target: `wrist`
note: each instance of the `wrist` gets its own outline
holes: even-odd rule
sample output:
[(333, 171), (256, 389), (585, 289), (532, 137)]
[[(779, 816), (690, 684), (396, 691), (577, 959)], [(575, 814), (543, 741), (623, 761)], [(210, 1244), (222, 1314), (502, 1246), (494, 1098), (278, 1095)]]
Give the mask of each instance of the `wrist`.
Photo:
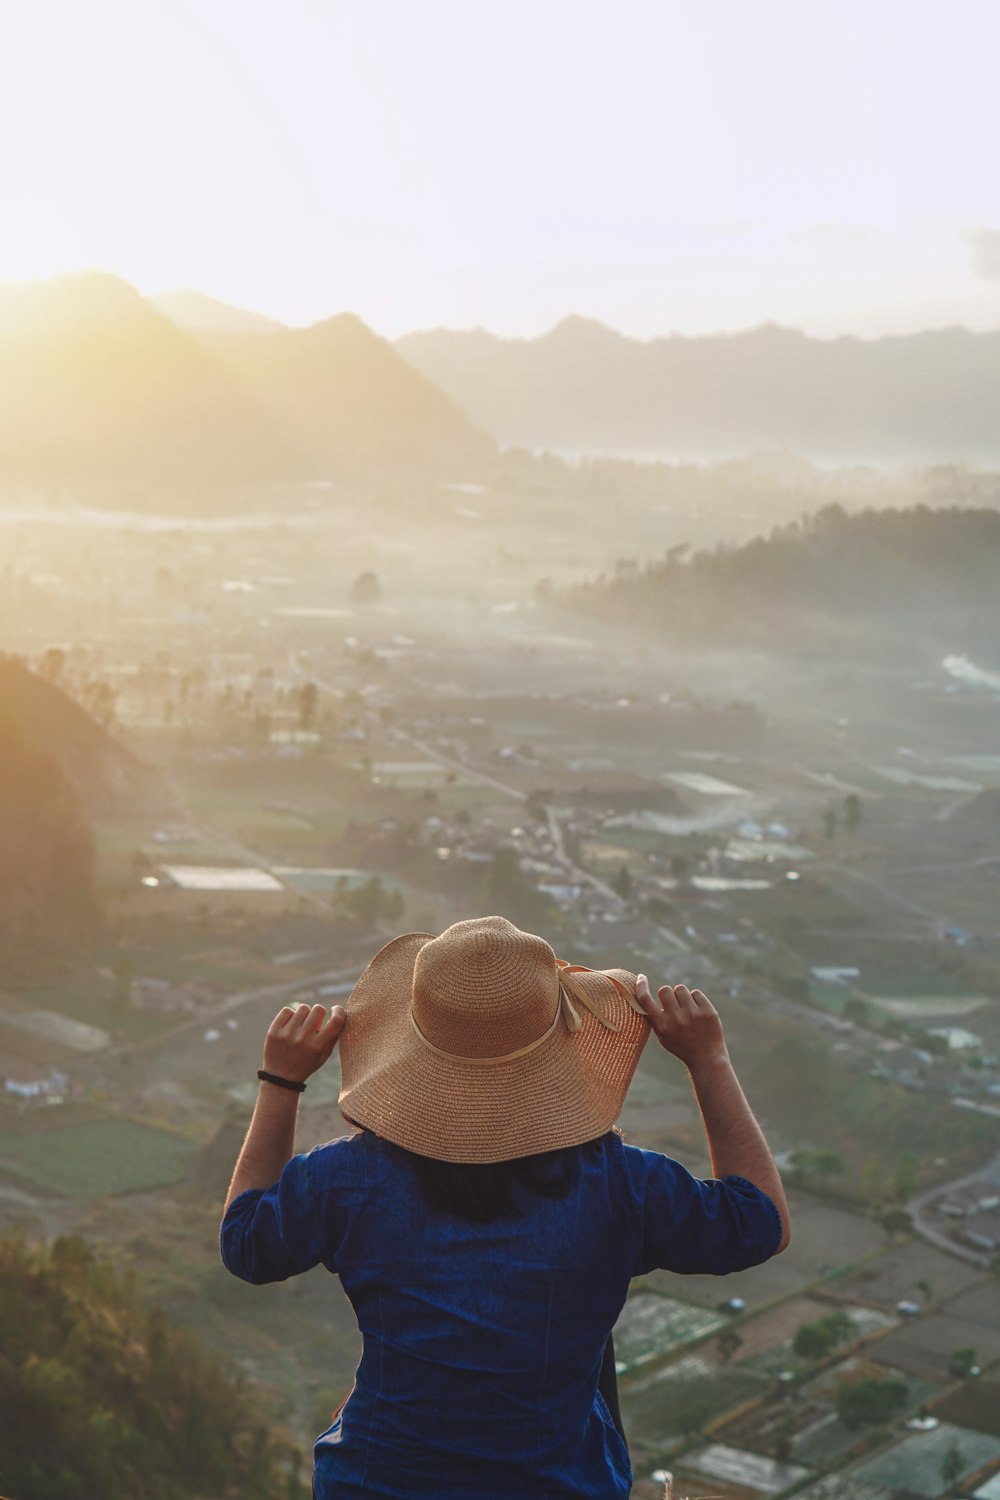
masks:
[[(288, 1078), (271, 1070), (260, 1069), (258, 1073), (258, 1098), (277, 1104), (284, 1100), (284, 1105), (297, 1107), (301, 1093), (305, 1091), (305, 1082)], [(284, 1081), (276, 1082), (279, 1078)]]
[(258, 1078), (262, 1072), (285, 1079), (287, 1082), (304, 1087), (313, 1070), (305, 1071), (302, 1066), (270, 1060), (265, 1055), (258, 1069)]
[(733, 1066), (726, 1048), (719, 1051), (687, 1061), (688, 1071), (695, 1086), (733, 1072)]

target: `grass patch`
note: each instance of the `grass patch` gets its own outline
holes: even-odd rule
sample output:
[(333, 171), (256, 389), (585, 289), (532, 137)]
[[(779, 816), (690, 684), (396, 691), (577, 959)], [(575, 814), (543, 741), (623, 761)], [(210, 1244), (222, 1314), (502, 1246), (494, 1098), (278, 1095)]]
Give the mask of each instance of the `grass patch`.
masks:
[(52, 1124), (50, 1117), (33, 1129), (0, 1128), (0, 1170), (34, 1187), (74, 1199), (87, 1199), (168, 1185), (183, 1179), (195, 1148), (189, 1141), (163, 1130), (119, 1118), (99, 1118)]

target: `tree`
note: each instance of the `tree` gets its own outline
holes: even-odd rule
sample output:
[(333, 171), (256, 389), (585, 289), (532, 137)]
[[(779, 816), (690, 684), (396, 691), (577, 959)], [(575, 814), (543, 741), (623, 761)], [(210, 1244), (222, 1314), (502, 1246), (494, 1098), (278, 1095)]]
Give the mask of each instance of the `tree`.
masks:
[(298, 691), (298, 707), (300, 728), (307, 732), (313, 729), (316, 718), (319, 694), (316, 684), (310, 681), (302, 685)]
[(926, 1304), (933, 1301), (933, 1291), (931, 1283), (927, 1278), (922, 1278), (916, 1282), (916, 1288), (922, 1297)]
[(791, 1158), (792, 1166), (807, 1179), (826, 1180), (835, 1176), (842, 1176), (846, 1169), (845, 1162), (840, 1154), (831, 1150), (823, 1149), (811, 1151), (796, 1151)]
[(879, 1221), (890, 1242), (894, 1243), (898, 1236), (910, 1232), (913, 1226), (911, 1216), (905, 1209), (897, 1208), (888, 1208), (880, 1215)]
[(844, 1017), (859, 1025), (866, 1025), (870, 1018), (870, 1008), (867, 1002), (859, 996), (851, 994), (844, 1003)]
[(893, 1416), (907, 1401), (908, 1390), (906, 1382), (896, 1377), (865, 1379), (841, 1385), (836, 1395), (836, 1407), (838, 1416), (845, 1426), (853, 1430), (866, 1425), (880, 1425), (890, 1420)]
[(956, 1441), (953, 1439), (941, 1459), (940, 1466), (940, 1474), (943, 1482), (949, 1486), (954, 1485), (960, 1478), (965, 1467), (965, 1461)]
[(611, 886), (620, 897), (626, 901), (631, 897), (633, 889), (633, 878), (627, 866), (621, 865), (611, 881)]
[(62, 677), (66, 662), (66, 652), (60, 648), (52, 647), (44, 652), (38, 664), (38, 674), (54, 684), (58, 684)]
[(887, 1189), (887, 1176), (884, 1166), (878, 1158), (872, 1157), (865, 1163), (861, 1173), (861, 1183), (864, 1194), (869, 1203), (877, 1204), (884, 1200)]
[(736, 1329), (730, 1326), (724, 1328), (716, 1338), (716, 1347), (722, 1362), (728, 1364), (742, 1346), (744, 1341)]
[(973, 1346), (964, 1346), (954, 1350), (949, 1359), (949, 1371), (958, 1378), (966, 1379), (977, 1364), (977, 1349)]
[(856, 831), (862, 820), (862, 807), (860, 799), (857, 794), (851, 793), (844, 798), (844, 820), (846, 828), (850, 832)]
[(373, 571), (365, 570), (352, 583), (350, 591), (350, 600), (353, 605), (364, 607), (376, 604), (381, 596), (381, 586), (378, 577)]
[(553, 905), (545, 895), (539, 892), (523, 874), (516, 849), (505, 845), (497, 849), (486, 873), (484, 895), (487, 911), (506, 917), (517, 925), (528, 928), (538, 925), (541, 918), (552, 911)]
[(377, 875), (373, 875), (348, 895), (348, 905), (362, 927), (368, 929), (375, 925), (382, 914), (384, 895), (381, 878)]
[(553, 794), (551, 788), (538, 788), (529, 793), (526, 805), (528, 816), (534, 821), (544, 822), (547, 818), (547, 805), (552, 799)]
[(848, 1315), (839, 1309), (814, 1322), (801, 1325), (793, 1339), (793, 1352), (800, 1357), (816, 1361), (824, 1358), (854, 1334), (854, 1325)]
[(892, 1175), (892, 1187), (893, 1195), (897, 1201), (902, 1202), (913, 1196), (916, 1189), (919, 1169), (919, 1160), (913, 1153), (908, 1151), (902, 1153)]
[(824, 831), (825, 835), (828, 840), (833, 839), (836, 830), (837, 822), (837, 817), (835, 809), (831, 808), (827, 808), (822, 815)]
[(113, 722), (117, 692), (109, 683), (96, 679), (91, 679), (84, 683), (80, 694), (82, 705), (91, 717), (103, 728), (108, 729)]
[(82, 1237), (58, 1238), (48, 1246), (29, 1248), (20, 1240), (0, 1235), (0, 1322), (4, 1345), (0, 1361), (0, 1405), (3, 1411), (3, 1489), (21, 1500), (80, 1500), (80, 1496), (100, 1496), (102, 1500), (236, 1494), (247, 1500), (286, 1495), (305, 1500), (305, 1488), (286, 1488), (290, 1453), (268, 1430), (240, 1381), (159, 1309), (142, 1307), (133, 1283), (96, 1258)]

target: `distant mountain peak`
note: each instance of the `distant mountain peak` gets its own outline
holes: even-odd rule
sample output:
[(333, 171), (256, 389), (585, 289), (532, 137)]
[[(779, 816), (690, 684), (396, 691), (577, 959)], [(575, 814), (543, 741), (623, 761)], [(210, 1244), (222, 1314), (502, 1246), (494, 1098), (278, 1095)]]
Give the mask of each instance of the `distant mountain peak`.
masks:
[(619, 342), (625, 339), (625, 335), (604, 322), (575, 313), (570, 313), (558, 322), (546, 333), (540, 336), (540, 340), (565, 342), (570, 341), (583, 341), (592, 342), (598, 339)]
[(183, 288), (154, 296), (147, 299), (155, 308), (179, 327), (194, 332), (261, 333), (277, 331), (286, 326), (258, 312), (243, 308), (189, 288)]

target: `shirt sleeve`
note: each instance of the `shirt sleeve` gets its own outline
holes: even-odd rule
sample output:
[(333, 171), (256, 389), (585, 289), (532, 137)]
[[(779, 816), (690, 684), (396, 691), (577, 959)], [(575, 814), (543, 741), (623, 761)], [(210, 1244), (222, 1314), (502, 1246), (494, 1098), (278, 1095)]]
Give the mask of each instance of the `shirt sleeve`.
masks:
[(708, 1180), (697, 1179), (675, 1160), (655, 1152), (625, 1147), (627, 1178), (633, 1201), (633, 1222), (635, 1226), (633, 1275), (642, 1275), (659, 1268), (680, 1273), (724, 1275), (762, 1263), (776, 1253), (782, 1234), (782, 1220), (774, 1201), (748, 1180), (734, 1175)]
[(247, 1189), (231, 1202), (224, 1216), (220, 1231), (220, 1249), (223, 1262), (231, 1273), (253, 1284), (281, 1281), (312, 1268), (323, 1259), (325, 1237), (320, 1222), (313, 1175), (313, 1155), (294, 1155), (283, 1170), (277, 1183), (267, 1189)]

